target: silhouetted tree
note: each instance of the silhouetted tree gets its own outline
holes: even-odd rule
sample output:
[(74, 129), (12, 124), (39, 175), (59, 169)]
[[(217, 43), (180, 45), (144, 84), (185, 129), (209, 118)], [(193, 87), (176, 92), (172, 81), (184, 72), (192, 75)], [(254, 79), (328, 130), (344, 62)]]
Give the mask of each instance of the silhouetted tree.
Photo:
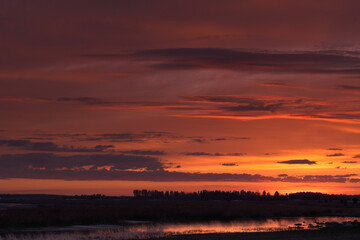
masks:
[[(357, 197), (352, 198), (348, 196), (344, 195), (332, 195), (319, 193), (307, 192), (301, 192), (282, 195), (277, 191), (272, 196), (269, 192), (263, 191), (261, 195), (260, 192), (247, 191), (243, 190), (239, 191), (212, 191), (204, 190), (196, 192), (188, 193), (176, 191), (166, 191), (166, 192), (155, 190), (148, 190), (145, 189), (141, 190), (133, 190), (134, 198), (143, 199), (155, 199), (178, 200), (225, 200), (229, 201), (234, 200), (290, 200), (321, 200), (326, 202), (330, 200), (340, 200), (341, 203), (345, 205), (347, 200), (352, 200), (354, 204), (357, 204)], [(106, 196), (97, 194), (98, 195), (82, 195), (78, 198), (94, 199), (103, 198)]]
[(276, 191), (274, 195), (275, 198), (278, 199), (280, 195), (278, 191)]

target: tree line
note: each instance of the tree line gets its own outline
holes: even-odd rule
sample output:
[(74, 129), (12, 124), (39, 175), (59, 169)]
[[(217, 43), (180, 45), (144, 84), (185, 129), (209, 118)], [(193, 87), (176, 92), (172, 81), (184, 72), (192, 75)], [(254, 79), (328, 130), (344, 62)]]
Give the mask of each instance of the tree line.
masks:
[(166, 191), (150, 190), (144, 189), (142, 190), (134, 190), (133, 193), (135, 199), (153, 199), (176, 200), (227, 200), (231, 201), (238, 200), (301, 200), (322, 200), (326, 201), (333, 200), (339, 200), (343, 201), (350, 200), (356, 201), (354, 196), (344, 195), (327, 194), (312, 192), (302, 192), (286, 194), (280, 194), (277, 190), (273, 195), (269, 192), (263, 191), (262, 193), (258, 192), (241, 190), (242, 191), (219, 191), (221, 190), (214, 191), (202, 190), (202, 191), (186, 193), (182, 191)]

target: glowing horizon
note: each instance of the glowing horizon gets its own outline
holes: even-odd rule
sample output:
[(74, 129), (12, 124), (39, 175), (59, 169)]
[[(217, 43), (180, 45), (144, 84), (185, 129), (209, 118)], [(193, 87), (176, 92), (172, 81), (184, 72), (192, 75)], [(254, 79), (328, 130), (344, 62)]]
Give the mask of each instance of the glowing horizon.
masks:
[(357, 9), (360, 5), (353, 1), (276, 1), (206, 1), (200, 0), (189, 2), (155, 0), (150, 4), (145, 1), (112, 1), (106, 4), (101, 1), (45, 2), (36, 0), (29, 3), (25, 1), (1, 3), (2, 30), (0, 67), (0, 193), (33, 193), (130, 195), (133, 189), (143, 188), (190, 191), (210, 189), (293, 192), (306, 191), (333, 193), (358, 194), (360, 186), (360, 39)]

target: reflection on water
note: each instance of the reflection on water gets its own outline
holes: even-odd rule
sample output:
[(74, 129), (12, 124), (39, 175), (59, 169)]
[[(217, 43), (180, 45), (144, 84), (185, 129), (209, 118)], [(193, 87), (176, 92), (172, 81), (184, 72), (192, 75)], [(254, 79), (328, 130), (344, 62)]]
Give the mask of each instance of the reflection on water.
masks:
[(234, 221), (232, 222), (219, 222), (219, 221), (204, 223), (181, 223), (173, 224), (169, 223), (161, 224), (147, 224), (137, 225), (125, 228), (123, 229), (126, 231), (144, 233), (144, 232), (151, 233), (157, 233), (165, 235), (175, 235), (182, 234), (180, 235), (190, 234), (221, 233), (250, 232), (259, 232), (280, 231), (292, 229), (296, 230), (299, 229), (314, 229), (334, 225), (347, 222), (347, 226), (360, 219), (359, 218), (349, 217), (319, 217), (317, 218), (283, 218), (260, 220)]
[(283, 218), (260, 220), (253, 220), (225, 222), (218, 221), (203, 223), (153, 223), (137, 222), (133, 221), (121, 226), (111, 225), (81, 226), (75, 226), (59, 228), (27, 229), (27, 232), (33, 232), (6, 236), (0, 239), (51, 239), (55, 240), (60, 239), (114, 239), (143, 239), (153, 237), (160, 237), (172, 235), (202, 234), (209, 233), (225, 233), (248, 232), (264, 232), (289, 230), (310, 229), (315, 229), (328, 226), (335, 226), (339, 225), (346, 226), (350, 226), (358, 223), (359, 218), (349, 217), (306, 217), (302, 218)]

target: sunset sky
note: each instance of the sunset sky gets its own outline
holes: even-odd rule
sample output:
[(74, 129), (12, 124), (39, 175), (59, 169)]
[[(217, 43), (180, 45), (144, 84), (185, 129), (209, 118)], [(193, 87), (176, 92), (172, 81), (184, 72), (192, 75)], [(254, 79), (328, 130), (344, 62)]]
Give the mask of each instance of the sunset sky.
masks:
[(170, 0), (143, 1), (135, 0), (113, 1), (0, 0), (0, 193), (30, 193), (131, 195), (133, 189), (148, 189), (194, 191), (205, 189), (294, 192), (301, 191), (317, 191), (327, 193), (360, 194), (360, 2), (355, 0), (301, 0), (236, 0), (194, 0), (190, 1)]

